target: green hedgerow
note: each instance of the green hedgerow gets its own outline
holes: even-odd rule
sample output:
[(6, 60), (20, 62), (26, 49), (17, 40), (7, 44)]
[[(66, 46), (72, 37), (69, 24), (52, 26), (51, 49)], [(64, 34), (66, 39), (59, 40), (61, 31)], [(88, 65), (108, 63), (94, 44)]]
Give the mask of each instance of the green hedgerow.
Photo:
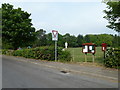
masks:
[(104, 59), (104, 63), (106, 67), (115, 68), (120, 68), (120, 59), (119, 61), (120, 57), (120, 49), (118, 48), (113, 48), (115, 49), (112, 48), (108, 50), (107, 50), (106, 54), (106, 58)]
[[(55, 50), (54, 46), (43, 46), (45, 47), (41, 47), (26, 49), (17, 50), (11, 51), (13, 52), (9, 54), (15, 56), (21, 56), (26, 58), (30, 58), (44, 60), (50, 60), (54, 61), (55, 59), (55, 55), (54, 57), (55, 53), (55, 52), (54, 48)], [(57, 48), (58, 54), (57, 56), (59, 57), (57, 59), (61, 61), (70, 61), (71, 60), (71, 56), (69, 52), (67, 51), (62, 51), (63, 48), (59, 47)], [(8, 54), (8, 50), (3, 50), (2, 54), (3, 53), (4, 54)]]

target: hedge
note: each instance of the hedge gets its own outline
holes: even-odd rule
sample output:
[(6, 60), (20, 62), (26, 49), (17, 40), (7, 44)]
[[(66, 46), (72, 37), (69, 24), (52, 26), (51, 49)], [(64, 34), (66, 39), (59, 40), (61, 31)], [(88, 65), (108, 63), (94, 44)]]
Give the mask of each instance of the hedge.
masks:
[(13, 55), (13, 50), (3, 49), (2, 50), (2, 54), (9, 55)]
[[(2, 50), (2, 54), (4, 54), (16, 56), (21, 56), (26, 58), (30, 58), (44, 60), (53, 60), (54, 61), (55, 60), (54, 56), (55, 50), (54, 51), (54, 46), (43, 46), (45, 47), (40, 47), (28, 49), (14, 50), (15, 51), (6, 50)], [(66, 51), (62, 51), (62, 48), (60, 47), (59, 46), (57, 50), (58, 52), (58, 56), (57, 54), (58, 58), (56, 58), (60, 61), (70, 61), (71, 60), (71, 56), (70, 52)]]
[(104, 60), (104, 64), (106, 67), (115, 68), (119, 68), (120, 70), (120, 48), (112, 48), (108, 50), (107, 49), (106, 55)]

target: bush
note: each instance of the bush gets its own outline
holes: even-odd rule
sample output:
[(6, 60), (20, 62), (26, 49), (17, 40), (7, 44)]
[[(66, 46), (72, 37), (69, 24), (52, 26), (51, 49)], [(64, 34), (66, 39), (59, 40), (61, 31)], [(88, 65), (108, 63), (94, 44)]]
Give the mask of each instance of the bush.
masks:
[[(43, 47), (40, 47), (28, 49), (17, 50), (13, 51), (10, 55), (12, 54), (14, 56), (21, 56), (27, 58), (39, 59), (44, 60), (55, 60), (55, 56), (53, 55), (55, 55), (55, 51), (53, 46), (47, 46)], [(60, 47), (58, 47), (57, 51), (58, 49), (58, 53), (57, 57), (58, 55), (58, 60), (63, 61), (70, 61), (71, 60), (71, 56), (69, 52), (67, 51), (62, 51), (62, 48)], [(3, 50), (3, 53), (6, 54), (8, 53), (8, 50)]]
[(35, 54), (35, 58), (37, 59), (48, 60), (54, 60), (54, 47), (50, 46), (49, 47), (45, 46), (47, 47), (42, 47), (34, 48), (33, 50)]
[(72, 57), (71, 56), (70, 52), (65, 50), (66, 51), (58, 52), (58, 60), (61, 61), (65, 61), (63, 62), (70, 61)]
[(2, 49), (2, 54), (6, 54), (7, 53), (7, 49)]
[(13, 52), (13, 56), (23, 56), (23, 50), (16, 50)]
[(115, 68), (120, 68), (120, 59), (119, 61), (120, 57), (120, 48), (114, 48), (116, 49), (112, 48), (108, 50), (107, 49), (106, 55), (106, 59), (105, 57), (104, 63), (106, 67)]
[(2, 54), (9, 55), (13, 55), (13, 50), (3, 49), (2, 50)]

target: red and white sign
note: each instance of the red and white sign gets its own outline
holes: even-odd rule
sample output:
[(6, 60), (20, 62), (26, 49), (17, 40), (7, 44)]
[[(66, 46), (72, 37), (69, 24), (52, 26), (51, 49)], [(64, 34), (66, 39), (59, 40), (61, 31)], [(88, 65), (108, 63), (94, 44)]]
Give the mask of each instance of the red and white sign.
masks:
[(107, 44), (106, 43), (102, 43), (102, 51), (106, 51), (107, 47)]
[(52, 30), (52, 40), (54, 41), (58, 41), (58, 31), (54, 30)]

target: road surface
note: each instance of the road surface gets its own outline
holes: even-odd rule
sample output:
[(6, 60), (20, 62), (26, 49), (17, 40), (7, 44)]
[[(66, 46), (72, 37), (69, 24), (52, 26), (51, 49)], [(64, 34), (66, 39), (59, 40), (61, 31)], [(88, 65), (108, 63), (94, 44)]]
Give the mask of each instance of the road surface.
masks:
[(60, 71), (60, 70), (52, 68), (49, 68), (42, 65), (38, 65), (33, 63), (25, 62), (21, 62), (18, 60), (12, 58), (7, 56), (8, 57), (4, 56), (2, 58), (2, 87), (5, 88), (116, 88), (118, 87), (117, 82), (111, 81), (106, 79), (106, 80), (101, 78), (95, 77), (94, 77), (87, 75), (71, 73), (65, 73)]

